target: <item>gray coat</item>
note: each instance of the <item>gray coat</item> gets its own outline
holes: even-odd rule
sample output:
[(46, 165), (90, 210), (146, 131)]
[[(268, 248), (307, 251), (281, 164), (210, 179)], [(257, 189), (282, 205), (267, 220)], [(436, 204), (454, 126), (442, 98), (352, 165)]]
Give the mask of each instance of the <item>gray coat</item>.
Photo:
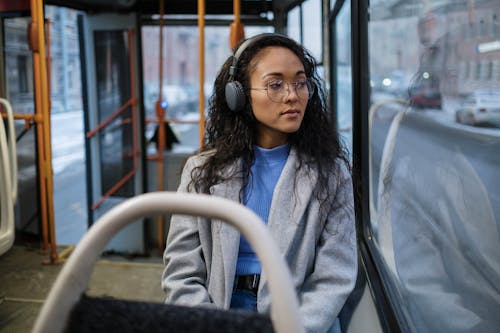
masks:
[[(317, 185), (317, 171), (304, 165), (300, 169), (296, 169), (298, 161), (296, 151), (292, 148), (274, 192), (268, 220), (269, 231), (275, 239), (289, 266), (298, 297), (302, 318), (307, 331), (317, 333), (329, 331), (348, 296), (354, 287), (357, 271), (357, 253), (351, 177), (344, 164), (339, 162), (331, 171), (327, 208), (320, 213), (320, 202), (316, 199)], [(228, 309), (230, 305), (240, 238), (239, 232), (229, 224), (216, 220), (209, 223), (198, 217), (176, 215), (172, 217), (164, 259), (166, 265), (162, 279), (162, 287), (167, 295), (167, 302), (192, 306), (214, 304), (218, 307)], [(239, 192), (242, 186), (241, 179), (237, 178), (211, 187), (210, 194), (239, 201)], [(268, 312), (270, 308), (270, 299), (264, 271), (259, 285), (257, 307), (259, 312)], [(186, 191), (192, 169), (204, 160), (203, 154), (189, 158), (182, 173), (179, 191)], [(242, 162), (237, 162), (231, 168), (240, 168)]]

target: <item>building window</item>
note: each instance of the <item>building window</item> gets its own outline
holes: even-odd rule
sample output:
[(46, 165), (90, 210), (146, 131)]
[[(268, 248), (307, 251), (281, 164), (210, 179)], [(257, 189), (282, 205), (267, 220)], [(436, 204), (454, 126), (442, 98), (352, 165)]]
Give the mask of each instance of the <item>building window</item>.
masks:
[(497, 15), (495, 14), (493, 14), (492, 21), (492, 34), (493, 36), (497, 36), (497, 30), (498, 32), (497, 28), (498, 24)]
[(481, 62), (477, 61), (479, 62), (476, 62), (475, 79), (478, 80), (481, 78)]
[(21, 93), (28, 93), (29, 91), (28, 78), (28, 73), (27, 68), (28, 64), (28, 60), (26, 55), (18, 55), (17, 58), (18, 81), (18, 91)]
[(481, 37), (486, 35), (486, 25), (484, 19), (481, 19), (479, 22), (479, 36), (481, 36)]

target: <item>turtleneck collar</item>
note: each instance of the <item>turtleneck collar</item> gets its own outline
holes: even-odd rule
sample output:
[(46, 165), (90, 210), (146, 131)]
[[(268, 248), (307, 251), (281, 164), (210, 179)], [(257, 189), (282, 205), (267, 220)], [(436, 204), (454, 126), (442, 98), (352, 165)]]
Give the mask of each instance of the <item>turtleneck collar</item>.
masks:
[(289, 154), (290, 148), (290, 144), (286, 142), (286, 144), (272, 148), (268, 149), (257, 146), (254, 146), (255, 163), (262, 163), (269, 164), (278, 163), (286, 160)]

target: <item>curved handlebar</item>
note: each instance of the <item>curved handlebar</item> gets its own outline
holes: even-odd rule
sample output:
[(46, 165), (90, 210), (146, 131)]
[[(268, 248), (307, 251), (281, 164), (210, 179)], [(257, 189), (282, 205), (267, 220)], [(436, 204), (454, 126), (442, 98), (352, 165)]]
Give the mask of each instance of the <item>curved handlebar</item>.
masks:
[(271, 301), (271, 319), (277, 333), (303, 333), (304, 329), (298, 309), (298, 302), (291, 278), (289, 270), (274, 241), (271, 237), (265, 225), (257, 215), (239, 203), (222, 198), (203, 194), (196, 194), (165, 192), (154, 192), (140, 195), (127, 200), (110, 210), (95, 223), (84, 236), (59, 274), (38, 317), (33, 330), (34, 333), (49, 332), (62, 332), (67, 317), (72, 308), (77, 302), (86, 288), (95, 263), (108, 242), (120, 229), (142, 217), (168, 213), (202, 216), (219, 219), (229, 223), (241, 231), (254, 249), (268, 278)]
[(16, 141), (14, 125), (14, 117), (11, 105), (6, 99), (0, 97), (0, 102), (5, 108), (7, 114), (8, 124), (8, 131), (9, 137), (8, 142), (9, 148), (8, 150), (10, 154), (9, 159), (10, 166), (11, 192), (12, 203), (16, 203), (18, 187), (17, 182), (17, 160)]

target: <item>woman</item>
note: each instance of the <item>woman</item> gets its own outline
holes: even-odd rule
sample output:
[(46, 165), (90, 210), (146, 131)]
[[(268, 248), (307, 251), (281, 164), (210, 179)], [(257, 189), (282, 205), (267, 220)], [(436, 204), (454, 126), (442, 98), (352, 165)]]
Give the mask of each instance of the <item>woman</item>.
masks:
[[(305, 327), (308, 332), (328, 332), (339, 324), (335, 320), (355, 282), (357, 271), (357, 258), (352, 185), (345, 153), (327, 113), (324, 94), (313, 57), (301, 46), (287, 37), (277, 34), (262, 34), (246, 40), (224, 64), (215, 81), (215, 89), (210, 101), (206, 148), (188, 160), (183, 171), (179, 191), (206, 193), (238, 201), (257, 213), (267, 225), (288, 263), (296, 290)], [(196, 217), (174, 216), (171, 221), (164, 258), (166, 267), (162, 279), (162, 286), (167, 295), (167, 302), (189, 305), (214, 305), (221, 308), (246, 309), (262, 312), (270, 311), (269, 294), (259, 261), (246, 240), (232, 227), (219, 221), (208, 223)]]

